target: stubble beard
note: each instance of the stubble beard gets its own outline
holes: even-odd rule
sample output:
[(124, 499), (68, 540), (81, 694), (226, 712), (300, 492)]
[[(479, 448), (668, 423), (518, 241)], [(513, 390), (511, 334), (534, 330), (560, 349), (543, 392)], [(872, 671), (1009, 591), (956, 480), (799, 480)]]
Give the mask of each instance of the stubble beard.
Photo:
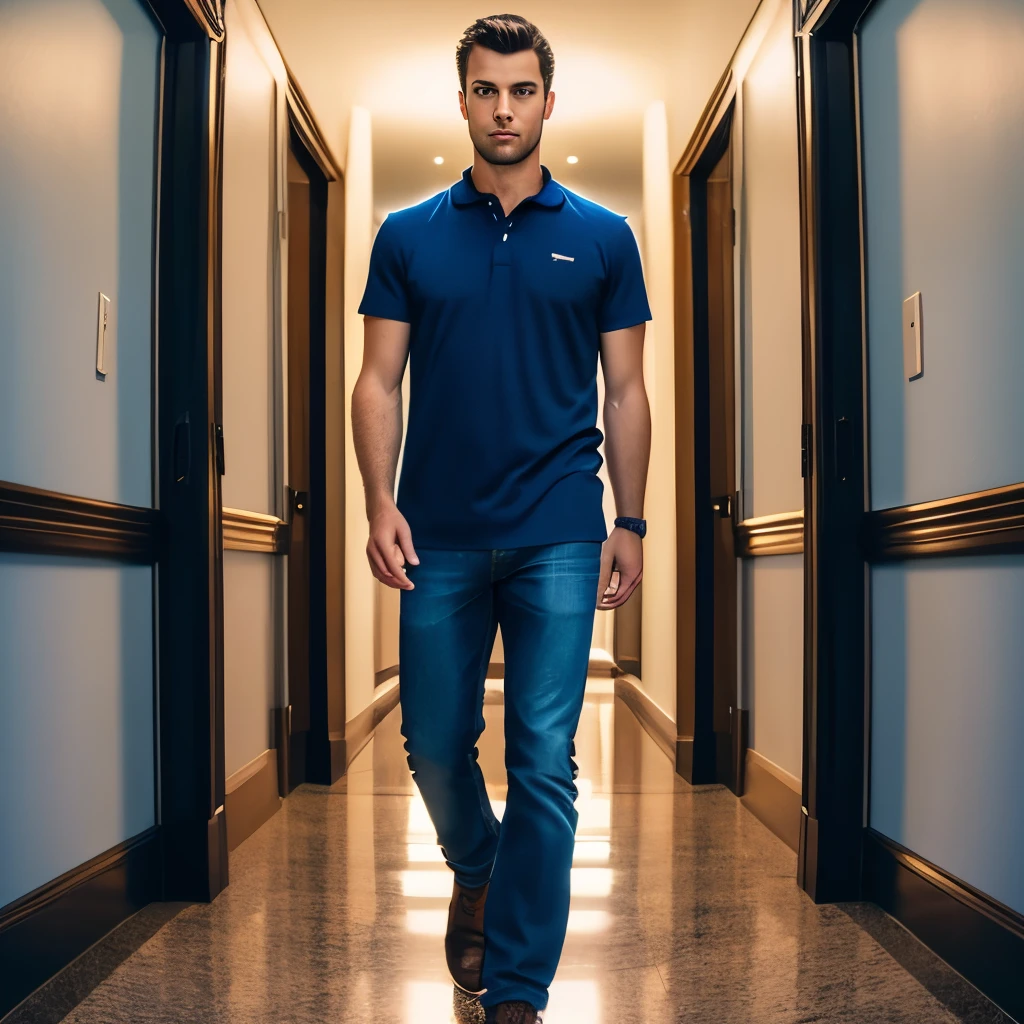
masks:
[(475, 150), (489, 164), (500, 166), (514, 165), (529, 158), (539, 145), (541, 140), (543, 125), (538, 128), (536, 137), (531, 144), (527, 146), (521, 135), (515, 147), (506, 145), (500, 148), (490, 140), (490, 136), (484, 136), (483, 145), (474, 138), (472, 139)]

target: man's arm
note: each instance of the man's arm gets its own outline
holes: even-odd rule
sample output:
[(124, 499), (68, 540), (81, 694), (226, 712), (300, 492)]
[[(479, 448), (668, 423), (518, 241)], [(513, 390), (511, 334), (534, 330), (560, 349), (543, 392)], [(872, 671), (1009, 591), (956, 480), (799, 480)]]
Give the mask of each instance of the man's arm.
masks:
[[(651, 414), (643, 374), (643, 347), (646, 323), (600, 335), (601, 359), (605, 382), (605, 396), (603, 409), (606, 461), (615, 501), (617, 516), (642, 518), (651, 444)], [(629, 598), (642, 576), (643, 559), (641, 538), (629, 531), (616, 529), (611, 534), (603, 552), (599, 597), (608, 589), (612, 573), (618, 570), (619, 582), (613, 596), (599, 600), (598, 607), (606, 610), (618, 607)]]
[(408, 526), (395, 505), (395, 479), (402, 438), (402, 400), (401, 385), (408, 356), (410, 325), (404, 322), (367, 316), (364, 320), (364, 351), (362, 369), (353, 389), (351, 414), (354, 445), (364, 487), (366, 514), (371, 527), (367, 553), (375, 577), (391, 586), (412, 587), (403, 570), (403, 555), (415, 564), (417, 560)]

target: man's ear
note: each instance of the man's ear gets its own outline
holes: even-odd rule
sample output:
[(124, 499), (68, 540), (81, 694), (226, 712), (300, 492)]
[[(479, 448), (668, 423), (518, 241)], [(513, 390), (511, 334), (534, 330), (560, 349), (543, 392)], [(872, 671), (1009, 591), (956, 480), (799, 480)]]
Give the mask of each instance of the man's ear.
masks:
[(458, 94), (460, 110), (464, 119), (468, 121), (468, 112), (466, 107), (465, 98), (462, 90), (459, 90)]
[(545, 104), (545, 108), (544, 119), (549, 119), (553, 110), (555, 99), (555, 95), (554, 91), (549, 91)]

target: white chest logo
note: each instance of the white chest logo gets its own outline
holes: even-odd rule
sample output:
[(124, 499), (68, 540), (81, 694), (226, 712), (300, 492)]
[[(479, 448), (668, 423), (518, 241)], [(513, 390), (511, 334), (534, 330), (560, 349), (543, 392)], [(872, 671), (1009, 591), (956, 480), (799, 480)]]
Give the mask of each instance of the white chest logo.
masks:
[(571, 262), (574, 261), (574, 257), (567, 256), (556, 253), (551, 253), (553, 261), (562, 260)]

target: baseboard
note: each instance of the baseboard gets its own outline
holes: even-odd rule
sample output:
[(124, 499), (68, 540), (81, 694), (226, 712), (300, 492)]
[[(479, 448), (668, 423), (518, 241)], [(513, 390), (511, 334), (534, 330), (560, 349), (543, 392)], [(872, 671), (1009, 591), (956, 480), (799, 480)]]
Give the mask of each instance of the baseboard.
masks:
[(375, 689), (399, 674), (399, 666), (396, 664), (375, 673), (374, 687)]
[(745, 759), (744, 786), (741, 802), (764, 824), (794, 851), (798, 851), (801, 820), (801, 796), (799, 780), (752, 749), (747, 749)]
[(1024, 1021), (1024, 985), (1021, 981), (1024, 958), (1024, 915), (1010, 909), (870, 828), (864, 838), (864, 897), (890, 914), (1011, 1017)]
[(394, 682), (382, 686), (369, 705), (346, 724), (345, 741), (346, 766), (350, 765), (372, 736), (378, 724), (397, 706), (399, 698), (399, 682), (397, 677)]
[(627, 706), (638, 720), (643, 728), (670, 760), (676, 761), (676, 731), (675, 724), (665, 711), (644, 691), (640, 680), (635, 675), (621, 674), (615, 677), (615, 693)]
[(269, 749), (228, 777), (225, 787), (225, 807), (228, 851), (232, 851), (251, 835), (279, 810), (282, 802), (279, 791), (277, 751)]
[[(592, 655), (588, 664), (588, 677), (606, 677), (613, 678), (619, 676), (623, 670), (606, 652), (596, 649), (592, 649)], [(504, 662), (489, 662), (486, 675), (486, 679), (504, 679)]]
[(161, 899), (161, 845), (158, 827), (153, 827), (79, 866), (2, 909), (0, 917), (0, 1018), (110, 931), (151, 901)]

